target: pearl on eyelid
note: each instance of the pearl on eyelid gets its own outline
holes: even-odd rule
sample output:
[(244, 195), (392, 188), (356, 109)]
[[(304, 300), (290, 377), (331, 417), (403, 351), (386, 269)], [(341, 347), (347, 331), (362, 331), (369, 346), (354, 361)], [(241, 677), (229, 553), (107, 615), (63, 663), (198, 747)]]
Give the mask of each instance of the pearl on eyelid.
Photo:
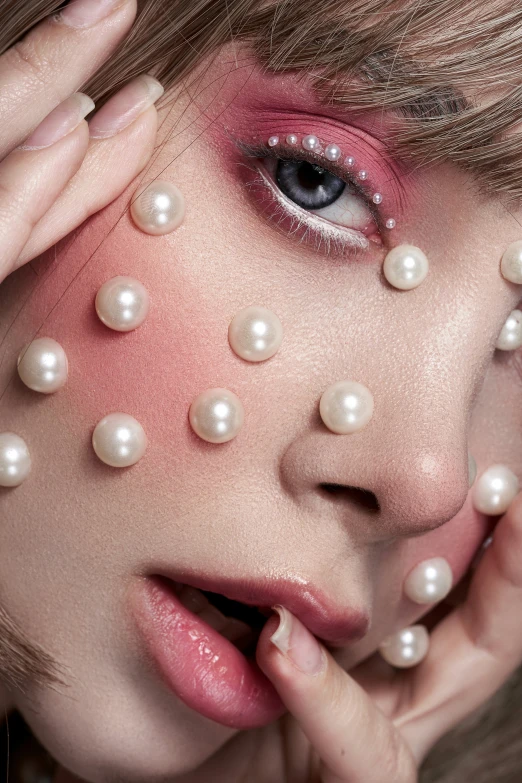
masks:
[(17, 361), (17, 366), (19, 377), (27, 387), (37, 392), (48, 394), (53, 393), (64, 386), (68, 377), (68, 361), (64, 350), (61, 345), (52, 338), (42, 337), (34, 340), (21, 351)]
[(214, 388), (205, 391), (198, 395), (191, 404), (189, 412), (189, 421), (194, 432), (202, 439), (211, 443), (225, 443), (237, 436), (244, 423), (244, 408), (238, 397), (232, 392), (223, 388)]
[(368, 172), (364, 170), (360, 170), (357, 175), (358, 179), (362, 180), (366, 180), (368, 176)]
[(296, 134), (289, 134), (286, 138), (287, 143), (292, 146), (297, 145), (298, 141), (298, 138)]
[(387, 229), (391, 229), (395, 228), (396, 224), (396, 223), (395, 219), (391, 218), (390, 218), (386, 220), (386, 224), (385, 224)]
[(139, 281), (127, 276), (117, 276), (103, 283), (97, 294), (95, 304), (98, 317), (108, 327), (116, 331), (127, 332), (135, 329), (143, 323), (149, 312), (150, 304), (148, 292)]
[(496, 342), (496, 348), (505, 351), (515, 350), (522, 346), (522, 311), (518, 310), (514, 310), (510, 314), (507, 319)]
[(429, 263), (427, 258), (423, 252), (417, 247), (409, 245), (401, 245), (392, 249), (387, 255), (384, 261), (383, 268), (384, 276), (391, 285), (400, 290), (410, 290), (418, 286), (423, 282), (427, 275), (429, 270)]
[(519, 482), (517, 476), (506, 466), (499, 463), (488, 468), (475, 482), (472, 492), (472, 499), (475, 509), (487, 515), (495, 515), (504, 514), (519, 491)]
[(268, 146), (273, 147), (277, 145), (279, 141), (279, 136), (275, 135), (273, 136), (271, 136), (268, 140)]
[(434, 557), (421, 562), (410, 571), (404, 582), (404, 591), (408, 598), (417, 604), (429, 604), (443, 600), (450, 593), (453, 583), (453, 575), (451, 567), (447, 560), (442, 557)]
[(326, 389), (320, 400), (320, 414), (323, 422), (328, 429), (337, 434), (346, 434), (355, 432), (362, 429), (372, 418), (374, 407), (373, 396), (367, 387), (355, 381), (339, 381)]
[(502, 256), (501, 265), (501, 273), (505, 279), (516, 284), (522, 284), (522, 241), (516, 241), (509, 246)]
[(132, 201), (130, 208), (130, 214), (136, 226), (145, 233), (152, 235), (162, 235), (172, 232), (181, 224), (185, 214), (185, 201), (182, 193), (177, 186), (168, 181), (156, 180), (147, 186), (145, 190), (137, 189), (140, 195)]
[(476, 461), (472, 455), (468, 452), (468, 477), (469, 487), (471, 488), (475, 481), (477, 473), (477, 466)]
[(96, 425), (92, 437), (92, 444), (95, 452), (100, 460), (111, 467), (122, 468), (134, 465), (144, 455), (148, 442), (147, 437), (140, 423), (133, 417), (124, 413), (116, 412), (107, 415)]
[(28, 476), (31, 470), (31, 459), (27, 445), (21, 437), (11, 432), (0, 433), (0, 487), (15, 487), (20, 485)]
[(313, 151), (318, 152), (321, 148), (321, 146), (318, 138), (314, 135), (305, 135), (302, 140), (302, 147), (309, 151)]
[(331, 161), (338, 161), (342, 153), (340, 147), (334, 143), (330, 143), (325, 147), (324, 154), (327, 159)]
[(344, 165), (349, 168), (352, 168), (355, 164), (356, 162), (354, 157), (352, 156), (347, 156), (344, 160)]
[(378, 193), (375, 193), (372, 198), (373, 203), (374, 203), (377, 205), (381, 204), (383, 200), (383, 198), (382, 194)]
[(282, 341), (283, 335), (282, 325), (277, 315), (266, 308), (259, 306), (249, 306), (236, 314), (230, 324), (228, 334), (230, 346), (239, 357), (249, 362), (260, 362), (270, 358), (278, 351)]
[(414, 625), (403, 629), (385, 638), (378, 647), (380, 653), (385, 660), (393, 666), (400, 668), (406, 668), (414, 666), (421, 662), (426, 655), (429, 649), (429, 635), (426, 627), (421, 625)]

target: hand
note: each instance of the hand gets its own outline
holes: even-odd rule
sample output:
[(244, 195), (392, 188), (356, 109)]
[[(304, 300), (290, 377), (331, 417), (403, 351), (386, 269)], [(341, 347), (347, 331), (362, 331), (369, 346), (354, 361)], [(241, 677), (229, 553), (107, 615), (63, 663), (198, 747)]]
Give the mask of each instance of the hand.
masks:
[[(89, 124), (83, 119), (95, 106), (83, 93), (76, 93), (108, 58), (132, 26), (136, 13), (136, 0), (118, 0), (116, 9), (103, 19), (85, 25), (86, 19), (80, 16), (81, 2), (65, 9), (62, 20), (50, 16), (0, 57), (0, 248), (0, 282), (12, 271), (39, 255), (121, 194), (147, 163), (153, 151), (157, 129), (157, 113), (153, 104), (162, 92), (161, 86), (149, 76), (140, 76), (111, 98)], [(24, 145), (40, 149), (23, 149)], [(36, 127), (35, 137), (29, 138)]]
[[(421, 663), (411, 669), (397, 670), (385, 663), (378, 652), (347, 674), (302, 624), (285, 609), (283, 622), (291, 624), (290, 645), (286, 655), (270, 642), (269, 636), (277, 627), (277, 616), (268, 620), (258, 645), (257, 661), (276, 689), (315, 752), (319, 767), (317, 780), (323, 783), (415, 783), (421, 762), (439, 739), (491, 697), (522, 662), (522, 633), (516, 621), (522, 611), (522, 492), (498, 523), (491, 543), (480, 560), (472, 577), (465, 602), (452, 611), (431, 631), (429, 651)], [(293, 654), (315, 671), (303, 672), (292, 661)]]

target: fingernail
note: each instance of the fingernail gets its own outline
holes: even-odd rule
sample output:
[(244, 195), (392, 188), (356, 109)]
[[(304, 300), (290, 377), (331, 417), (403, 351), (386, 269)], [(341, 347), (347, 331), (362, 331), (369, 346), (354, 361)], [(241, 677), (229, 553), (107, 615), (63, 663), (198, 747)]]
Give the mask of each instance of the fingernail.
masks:
[(325, 658), (323, 650), (317, 640), (303, 624), (281, 605), (274, 605), (271, 610), (278, 612), (280, 619), (279, 626), (270, 638), (271, 642), (303, 672), (309, 674), (317, 674), (324, 668)]
[(34, 150), (43, 149), (50, 146), (66, 136), (76, 128), (89, 112), (95, 108), (95, 104), (90, 97), (79, 92), (73, 94), (54, 109), (33, 132), (18, 149), (25, 150)]
[(55, 18), (71, 27), (78, 28), (87, 28), (94, 25), (109, 15), (119, 7), (124, 4), (125, 0), (72, 0)]
[(91, 137), (97, 139), (108, 138), (115, 135), (125, 129), (142, 113), (160, 98), (164, 94), (164, 89), (160, 82), (148, 74), (142, 74), (124, 87), (106, 103), (92, 119), (89, 124)]

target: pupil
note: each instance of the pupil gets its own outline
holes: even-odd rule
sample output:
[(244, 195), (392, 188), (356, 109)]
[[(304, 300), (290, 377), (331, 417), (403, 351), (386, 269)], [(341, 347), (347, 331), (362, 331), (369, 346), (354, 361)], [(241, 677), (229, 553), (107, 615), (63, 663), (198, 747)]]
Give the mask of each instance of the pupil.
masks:
[(336, 201), (344, 190), (346, 183), (341, 179), (319, 165), (305, 161), (283, 160), (279, 159), (276, 171), (276, 181), (282, 192), (297, 205), (308, 210), (317, 210), (328, 206)]

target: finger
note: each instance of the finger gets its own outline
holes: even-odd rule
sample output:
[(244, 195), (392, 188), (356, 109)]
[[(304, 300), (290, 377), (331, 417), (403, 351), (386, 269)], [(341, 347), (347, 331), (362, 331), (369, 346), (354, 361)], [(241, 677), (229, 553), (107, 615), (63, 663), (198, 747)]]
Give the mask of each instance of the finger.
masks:
[[(89, 144), (88, 124), (82, 119), (95, 106), (87, 95), (77, 93), (69, 98), (48, 116), (27, 142), (27, 148), (17, 148), (0, 163), (0, 282), (11, 272), (18, 257), (36, 224), (55, 200), (68, 181), (79, 169)], [(49, 144), (41, 150), (37, 146)]]
[(272, 642), (269, 637), (276, 629), (276, 618), (269, 618), (263, 630), (257, 648), (257, 662), (274, 685), (283, 701), (298, 723), (322, 761), (321, 782), (326, 783), (384, 783), (390, 782), (415, 783), (417, 779), (416, 766), (409, 750), (393, 725), (375, 705), (360, 686), (349, 676), (298, 619), (283, 607), (275, 607), (280, 615), (281, 620)]
[(81, 0), (93, 10), (106, 11), (104, 18), (80, 28), (71, 25), (81, 23), (80, 2), (75, 2), (58, 17), (49, 17), (0, 57), (0, 158), (4, 157), (27, 137), (56, 106), (86, 83), (108, 57), (131, 27), (136, 13), (136, 0), (117, 0), (117, 11), (111, 0)]
[[(150, 102), (157, 98), (163, 90), (157, 81), (150, 81), (158, 87), (151, 93), (147, 102), (149, 106), (143, 112), (143, 94), (141, 94), (141, 112), (136, 120), (114, 136), (101, 140), (92, 140), (80, 170), (71, 180), (55, 202), (35, 227), (29, 239), (21, 251), (15, 266), (18, 267), (42, 253), (80, 225), (89, 217), (116, 199), (143, 169), (154, 151), (157, 129), (157, 110)], [(111, 121), (118, 122), (119, 114), (110, 115), (111, 105), (122, 106), (117, 102), (118, 94), (102, 108), (108, 125)], [(133, 89), (134, 81), (120, 92), (126, 92), (127, 118), (129, 121), (128, 108), (129, 92)], [(143, 88), (140, 76), (137, 87)]]

